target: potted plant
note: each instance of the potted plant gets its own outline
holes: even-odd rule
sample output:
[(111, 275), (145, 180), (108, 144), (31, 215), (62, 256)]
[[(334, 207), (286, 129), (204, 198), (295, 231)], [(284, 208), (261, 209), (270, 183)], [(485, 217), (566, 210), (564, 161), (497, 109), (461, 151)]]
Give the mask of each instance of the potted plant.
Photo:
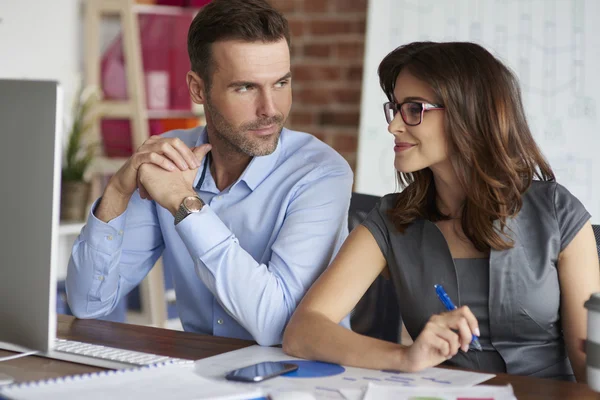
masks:
[(90, 111), (101, 96), (95, 88), (90, 87), (86, 88), (81, 87), (73, 103), (73, 121), (67, 137), (65, 155), (62, 168), (61, 187), (61, 221), (83, 221), (86, 216), (91, 187), (90, 183), (86, 178), (86, 173), (94, 158), (97, 144), (92, 142), (89, 133), (95, 121), (91, 118)]

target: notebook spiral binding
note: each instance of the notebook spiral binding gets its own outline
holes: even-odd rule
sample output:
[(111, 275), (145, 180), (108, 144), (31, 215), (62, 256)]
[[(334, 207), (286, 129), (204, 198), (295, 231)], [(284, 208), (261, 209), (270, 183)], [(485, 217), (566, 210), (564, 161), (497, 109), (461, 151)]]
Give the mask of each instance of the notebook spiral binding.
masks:
[(143, 366), (117, 370), (110, 370), (92, 373), (81, 374), (49, 379), (36, 381), (31, 381), (20, 383), (11, 384), (0, 388), (0, 395), (3, 393), (8, 393), (12, 390), (35, 387), (43, 387), (58, 384), (68, 383), (101, 377), (117, 375), (137, 371), (162, 367), (175, 364), (173, 361), (166, 361), (158, 363)]

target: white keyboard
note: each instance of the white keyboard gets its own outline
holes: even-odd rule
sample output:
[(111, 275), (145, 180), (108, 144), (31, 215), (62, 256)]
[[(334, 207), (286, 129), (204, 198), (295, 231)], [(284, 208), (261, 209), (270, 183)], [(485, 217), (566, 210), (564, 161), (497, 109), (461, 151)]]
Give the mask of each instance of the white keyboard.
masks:
[(124, 369), (164, 362), (176, 364), (184, 364), (193, 363), (193, 360), (182, 359), (141, 352), (134, 351), (69, 340), (60, 339), (56, 339), (54, 348), (46, 354), (39, 354), (46, 357), (112, 369)]

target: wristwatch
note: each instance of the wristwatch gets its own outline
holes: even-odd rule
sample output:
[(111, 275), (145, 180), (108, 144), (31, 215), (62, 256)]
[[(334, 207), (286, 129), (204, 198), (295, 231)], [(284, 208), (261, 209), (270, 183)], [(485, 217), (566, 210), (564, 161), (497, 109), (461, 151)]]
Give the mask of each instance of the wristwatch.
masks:
[(197, 196), (189, 196), (184, 198), (175, 215), (174, 224), (176, 225), (189, 215), (200, 211), (204, 205), (204, 202)]

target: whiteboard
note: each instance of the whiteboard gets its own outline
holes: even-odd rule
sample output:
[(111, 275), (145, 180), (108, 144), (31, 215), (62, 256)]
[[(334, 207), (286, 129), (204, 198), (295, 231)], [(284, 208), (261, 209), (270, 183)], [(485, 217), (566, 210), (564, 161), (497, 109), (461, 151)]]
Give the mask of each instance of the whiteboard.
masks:
[(387, 100), (380, 88), (376, 69), (384, 56), (399, 45), (418, 40), (447, 41), (472, 41), (484, 46), (513, 70), (519, 78), (528, 121), (536, 141), (555, 172), (557, 180), (581, 200), (592, 216), (592, 223), (600, 224), (600, 124), (598, 118), (598, 101), (600, 97), (600, 22), (600, 1), (596, 0), (369, 0), (356, 179), (356, 192), (380, 195), (396, 191), (393, 144), (393, 137), (388, 132), (381, 105)]

